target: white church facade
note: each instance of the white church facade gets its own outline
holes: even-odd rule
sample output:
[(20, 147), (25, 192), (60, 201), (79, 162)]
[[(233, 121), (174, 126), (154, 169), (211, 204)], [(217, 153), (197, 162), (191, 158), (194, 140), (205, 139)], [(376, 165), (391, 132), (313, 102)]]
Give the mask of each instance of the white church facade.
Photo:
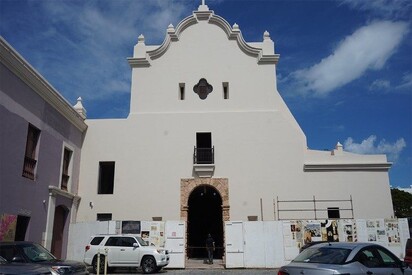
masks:
[[(130, 114), (124, 119), (86, 119), (87, 129), (82, 148), (78, 194), (81, 198), (76, 219), (77, 223), (100, 220), (137, 221), (186, 221), (186, 247), (201, 247), (208, 232), (214, 235), (218, 246), (224, 247), (224, 221), (258, 221), (338, 219), (369, 219), (393, 217), (388, 171), (391, 165), (384, 155), (359, 155), (345, 152), (339, 142), (333, 151), (310, 150), (307, 146), (306, 137), (277, 90), (276, 69), (279, 58), (269, 34), (265, 31), (261, 42), (245, 42), (238, 25), (231, 25), (203, 4), (193, 14), (184, 19), (175, 27), (170, 25), (162, 45), (146, 45), (144, 37), (140, 35), (132, 56), (128, 61), (132, 69)], [(196, 251), (188, 252), (187, 257), (197, 257)]]

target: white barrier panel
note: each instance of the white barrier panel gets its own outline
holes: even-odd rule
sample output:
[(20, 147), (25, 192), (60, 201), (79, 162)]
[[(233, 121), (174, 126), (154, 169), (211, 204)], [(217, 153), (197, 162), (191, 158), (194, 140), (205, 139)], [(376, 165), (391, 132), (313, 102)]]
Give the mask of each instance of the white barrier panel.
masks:
[[(233, 221), (225, 222), (225, 256), (224, 261), (226, 268), (276, 268), (286, 264), (298, 255), (300, 247), (307, 242), (319, 240), (359, 242), (368, 242), (377, 243), (387, 248), (402, 260), (403, 258), (407, 239), (410, 238), (409, 228), (407, 219), (367, 219), (343, 220), (321, 220), (311, 221), (307, 220), (289, 221)], [(186, 223), (181, 221), (153, 222), (142, 222), (140, 230), (147, 240), (156, 243), (156, 239), (170, 251), (170, 260), (169, 268), (184, 268), (186, 257), (185, 249), (186, 243)], [(67, 251), (67, 259), (83, 261), (84, 249), (92, 235), (121, 233), (121, 222), (109, 221), (107, 222), (96, 222), (76, 223), (70, 225), (69, 239)]]

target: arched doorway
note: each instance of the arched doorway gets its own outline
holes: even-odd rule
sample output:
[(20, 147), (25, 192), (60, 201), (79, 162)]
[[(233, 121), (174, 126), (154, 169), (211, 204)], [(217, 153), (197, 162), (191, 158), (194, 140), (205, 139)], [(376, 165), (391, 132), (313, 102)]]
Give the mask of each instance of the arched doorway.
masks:
[(51, 250), (52, 254), (56, 256), (59, 260), (62, 256), (62, 250), (64, 231), (65, 226), (67, 217), (68, 215), (68, 209), (61, 205), (55, 208), (54, 218), (53, 231), (53, 235), (52, 239)]
[(218, 190), (212, 186), (204, 184), (196, 187), (190, 194), (188, 201), (188, 233), (187, 254), (188, 258), (206, 258), (207, 254), (205, 247), (205, 241), (209, 232), (215, 240), (216, 249), (214, 254), (214, 258), (221, 259), (224, 253), (223, 246), (224, 248), (223, 229), (222, 204), (222, 198)]

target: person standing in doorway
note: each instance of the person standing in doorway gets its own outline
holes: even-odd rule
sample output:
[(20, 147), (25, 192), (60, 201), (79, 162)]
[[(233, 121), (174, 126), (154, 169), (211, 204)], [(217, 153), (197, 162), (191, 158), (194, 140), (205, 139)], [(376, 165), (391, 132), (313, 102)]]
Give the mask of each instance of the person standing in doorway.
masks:
[(215, 249), (215, 244), (214, 240), (211, 235), (212, 234), (208, 234), (208, 236), (206, 240), (206, 247), (208, 254), (208, 262), (209, 264), (213, 264), (213, 253)]

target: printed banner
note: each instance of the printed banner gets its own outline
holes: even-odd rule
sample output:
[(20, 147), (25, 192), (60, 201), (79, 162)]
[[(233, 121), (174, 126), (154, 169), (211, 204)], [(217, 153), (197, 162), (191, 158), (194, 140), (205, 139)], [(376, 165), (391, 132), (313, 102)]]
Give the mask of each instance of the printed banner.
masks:
[(4, 214), (1, 216), (0, 225), (0, 241), (13, 241), (15, 240), (15, 236), (17, 220), (17, 216), (15, 215)]

